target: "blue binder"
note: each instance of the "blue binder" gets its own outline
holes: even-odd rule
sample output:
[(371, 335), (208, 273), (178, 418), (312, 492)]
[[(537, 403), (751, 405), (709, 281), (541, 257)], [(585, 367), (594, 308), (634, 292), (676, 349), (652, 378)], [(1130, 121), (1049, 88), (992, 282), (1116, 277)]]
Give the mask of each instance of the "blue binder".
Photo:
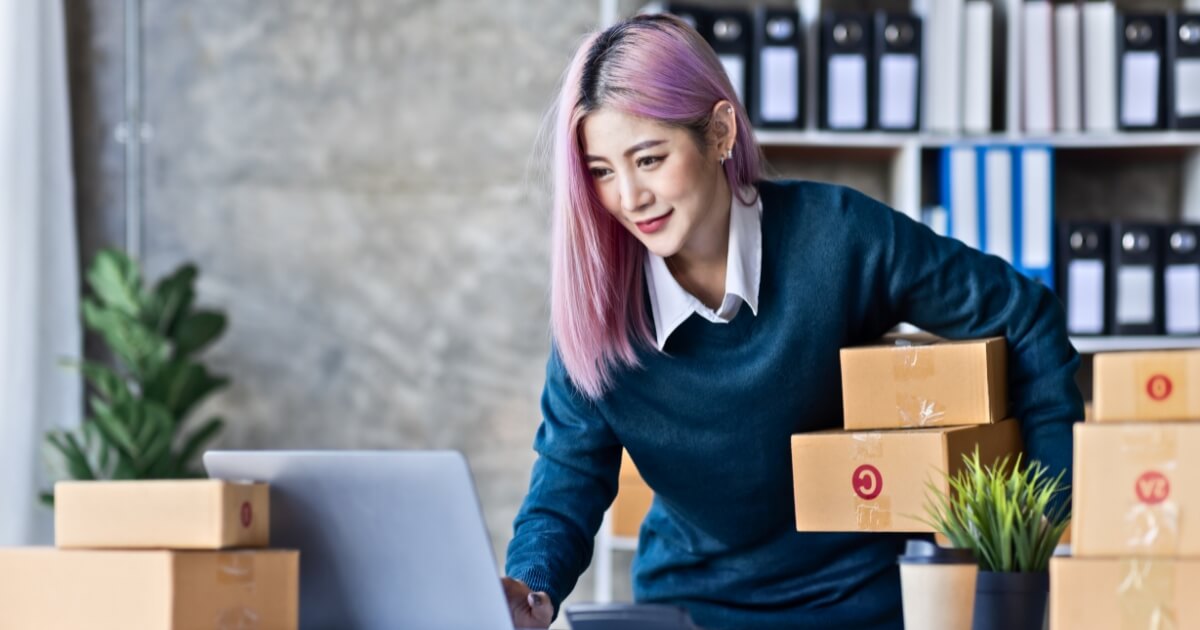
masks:
[(986, 253), (998, 256), (1011, 264), (1016, 261), (1017, 239), (1014, 198), (1018, 192), (1014, 184), (1014, 165), (1016, 161), (1013, 146), (993, 144), (978, 146), (978, 205), (980, 233), (980, 249)]
[(969, 145), (955, 145), (944, 148), (941, 153), (940, 166), (941, 200), (947, 216), (947, 232), (950, 237), (955, 238), (969, 246), (979, 249), (984, 240), (979, 203), (979, 188), (980, 172), (977, 146)]
[(1014, 195), (1014, 233), (1016, 237), (1014, 252), (1014, 265), (1019, 271), (1053, 289), (1054, 285), (1054, 249), (1053, 236), (1054, 214), (1054, 157), (1052, 147), (1044, 145), (1024, 145), (1013, 149)]

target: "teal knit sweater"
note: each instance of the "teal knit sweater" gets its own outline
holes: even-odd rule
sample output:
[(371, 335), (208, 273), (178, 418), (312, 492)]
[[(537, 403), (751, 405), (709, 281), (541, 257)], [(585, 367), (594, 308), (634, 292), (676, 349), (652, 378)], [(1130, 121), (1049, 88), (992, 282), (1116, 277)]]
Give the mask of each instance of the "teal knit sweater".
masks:
[(839, 348), (873, 341), (901, 321), (950, 338), (1007, 337), (1011, 411), (1020, 421), (1028, 457), (1046, 463), (1053, 473), (1071, 468), (1073, 422), (1083, 417), (1082, 398), (1073, 380), (1079, 360), (1067, 337), (1058, 298), (1002, 261), (935, 234), (920, 224), (852, 189), (815, 182), (760, 182), (762, 201), (763, 259), (758, 316), (744, 307), (730, 324), (714, 324), (695, 314), (672, 334), (663, 352), (640, 350), (641, 368), (617, 372), (614, 387), (601, 400), (588, 401), (572, 383), (555, 352), (549, 357), (530, 490), (514, 523), (514, 536), (508, 548), (507, 574), (549, 594), (557, 608), (591, 560), (594, 536), (615, 494), (622, 446), (628, 450), (656, 498), (642, 526), (633, 567), (636, 600), (683, 604), (706, 629), (829, 628), (902, 628), (897, 556), (906, 536), (863, 533), (799, 533), (794, 530), (790, 435), (842, 426)]

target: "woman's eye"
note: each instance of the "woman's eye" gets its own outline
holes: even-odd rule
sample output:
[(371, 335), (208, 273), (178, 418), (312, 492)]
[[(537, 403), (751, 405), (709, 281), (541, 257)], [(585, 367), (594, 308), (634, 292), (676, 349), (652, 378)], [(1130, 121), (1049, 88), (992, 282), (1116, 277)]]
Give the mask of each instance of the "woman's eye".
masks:
[(601, 168), (592, 168), (591, 171), (592, 176), (597, 179), (603, 178), (605, 176), (610, 172), (609, 169)]
[(639, 159), (637, 163), (639, 167), (646, 166), (650, 166), (658, 163), (663, 160), (663, 156), (646, 156)]

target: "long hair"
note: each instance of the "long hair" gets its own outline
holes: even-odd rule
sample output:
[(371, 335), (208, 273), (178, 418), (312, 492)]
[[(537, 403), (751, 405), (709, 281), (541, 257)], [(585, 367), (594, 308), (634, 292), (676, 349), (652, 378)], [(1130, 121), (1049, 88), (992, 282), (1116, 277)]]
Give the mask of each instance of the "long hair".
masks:
[(723, 166), (731, 191), (739, 197), (761, 178), (762, 157), (747, 116), (716, 54), (697, 32), (681, 20), (671, 15), (641, 15), (618, 23), (583, 40), (565, 73), (556, 105), (547, 122), (553, 126), (553, 192), (551, 262), (551, 328), (556, 348), (571, 380), (590, 399), (600, 398), (612, 384), (613, 369), (638, 366), (637, 345), (655, 346), (645, 307), (644, 288), (644, 246), (604, 209), (595, 190), (582, 150), (581, 127), (586, 115), (603, 107), (688, 131), (700, 147), (705, 147), (714, 104), (723, 99), (734, 104), (738, 130), (731, 158)]

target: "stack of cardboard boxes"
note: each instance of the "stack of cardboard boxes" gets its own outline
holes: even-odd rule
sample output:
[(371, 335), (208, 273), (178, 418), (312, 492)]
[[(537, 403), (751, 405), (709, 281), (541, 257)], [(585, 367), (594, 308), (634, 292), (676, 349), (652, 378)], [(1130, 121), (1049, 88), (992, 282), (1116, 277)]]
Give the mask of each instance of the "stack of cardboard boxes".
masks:
[(174, 481), (60, 482), (55, 489), (56, 548), (0, 548), (0, 628), (123, 630), (178, 630), (194, 628), (251, 628), (294, 629), (298, 626), (299, 552), (269, 549), (269, 492), (266, 484), (236, 484), (213, 480)]
[(929, 484), (947, 491), (946, 473), (954, 474), (963, 467), (963, 455), (972, 454), (977, 445), (985, 464), (1022, 449), (1017, 421), (1007, 418), (1007, 349), (1003, 338), (951, 342), (926, 335), (890, 335), (875, 344), (841, 350), (844, 429), (793, 435), (792, 440), (796, 522), (798, 531), (932, 532), (932, 528), (923, 522)]
[(1094, 360), (1093, 414), (1087, 423), (1076, 424), (1073, 489), (1072, 558), (1055, 558), (1051, 564), (1051, 629), (1200, 628), (1200, 350), (1098, 354)]

